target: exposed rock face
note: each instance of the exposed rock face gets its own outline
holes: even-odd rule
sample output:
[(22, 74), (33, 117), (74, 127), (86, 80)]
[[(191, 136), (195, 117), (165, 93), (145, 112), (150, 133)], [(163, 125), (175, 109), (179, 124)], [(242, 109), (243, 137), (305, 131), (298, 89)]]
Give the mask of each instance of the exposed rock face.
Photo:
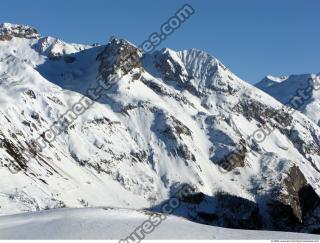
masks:
[[(0, 139), (0, 148), (4, 148), (6, 151), (10, 156), (10, 157), (6, 159), (7, 162), (5, 166), (12, 170), (16, 171), (25, 170), (27, 169), (27, 163), (26, 165), (27, 160), (26, 159), (21, 152), (21, 147), (17, 147), (14, 142), (11, 141), (5, 138), (1, 138), (3, 139)], [(11, 167), (11, 168), (8, 167), (12, 166)]]
[(164, 86), (158, 83), (154, 82), (154, 80), (149, 80), (141, 76), (141, 78), (140, 80), (151, 89), (155, 92), (161, 95), (174, 98), (176, 100), (190, 106), (194, 107), (194, 104), (189, 101), (184, 95), (179, 92), (169, 90)]
[(303, 222), (308, 213), (315, 209), (315, 207), (319, 206), (320, 201), (319, 197), (312, 187), (308, 184), (304, 176), (300, 170), (297, 166), (292, 166), (289, 171), (287, 178), (285, 178), (284, 182), (286, 193), (281, 195), (281, 200), (284, 204), (289, 205), (292, 209), (294, 216), (297, 217), (300, 222)]
[(5, 23), (1, 23), (3, 24), (0, 24), (0, 40), (4, 41), (5, 40), (10, 40), (14, 37), (20, 38), (35, 39), (39, 38), (40, 36), (38, 33), (38, 31), (32, 27), (25, 25), (17, 25)]
[(236, 147), (236, 149), (230, 153), (222, 160), (218, 162), (219, 166), (221, 166), (224, 170), (229, 171), (230, 171), (238, 167), (244, 167), (245, 165), (245, 160), (247, 151), (247, 147), (246, 142), (242, 139), (241, 139)]
[(294, 166), (289, 169), (287, 176), (283, 181), (283, 185), (278, 193), (278, 196), (269, 199), (268, 203), (268, 208), (271, 219), (272, 217), (273, 228), (277, 229), (286, 230), (295, 230), (309, 232), (313, 232), (308, 227), (308, 222), (312, 216), (318, 214), (314, 214), (317, 208), (319, 208), (320, 202), (320, 198), (310, 184), (308, 184), (303, 174), (297, 166)]
[[(141, 51), (132, 44), (125, 40), (121, 39), (112, 38), (108, 44), (102, 52), (97, 56), (97, 60), (100, 61), (99, 72), (99, 78), (103, 80), (108, 80), (110, 77), (110, 75), (113, 75), (120, 71), (119, 75), (126, 75), (131, 71), (136, 68), (140, 69), (142, 67), (140, 59), (142, 55)], [(140, 77), (139, 72), (138, 75)]]
[(294, 214), (299, 220), (301, 222), (303, 218), (302, 210), (302, 206), (300, 200), (300, 192), (306, 185), (307, 187), (307, 182), (304, 176), (301, 172), (298, 167), (294, 166), (289, 170), (288, 177), (284, 179), (285, 188), (288, 194), (282, 195), (281, 200), (284, 203), (291, 206)]
[(247, 119), (254, 119), (264, 125), (268, 122), (273, 126), (278, 127), (287, 127), (291, 125), (292, 123), (292, 117), (289, 113), (284, 110), (278, 110), (274, 109), (256, 101), (252, 100), (248, 99), (250, 100), (245, 100), (238, 104), (234, 107), (234, 111), (240, 112), (241, 113), (245, 115)]
[[(308, 154), (316, 154), (320, 155), (320, 142), (319, 137), (314, 137), (313, 139), (309, 139), (304, 136), (303, 134), (299, 134), (297, 130), (293, 128), (288, 131), (288, 136), (295, 146), (301, 153), (305, 155)], [(310, 157), (309, 159), (312, 161), (312, 160)]]
[(186, 82), (188, 78), (188, 74), (184, 66), (179, 58), (176, 53), (172, 51), (169, 49), (165, 49), (160, 52), (156, 53), (155, 64), (155, 65), (164, 76), (166, 78), (164, 79), (176, 81), (181, 83), (185, 83)]

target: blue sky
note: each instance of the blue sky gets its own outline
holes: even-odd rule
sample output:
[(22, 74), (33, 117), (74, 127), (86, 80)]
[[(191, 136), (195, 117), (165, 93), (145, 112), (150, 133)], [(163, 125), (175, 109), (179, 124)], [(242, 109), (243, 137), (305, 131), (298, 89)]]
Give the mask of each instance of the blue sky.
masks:
[(100, 0), (19, 0), (3, 0), (1, 4), (0, 22), (8, 22), (32, 25), (37, 28), (42, 35), (49, 35), (61, 38), (69, 42), (84, 43), (106, 43), (110, 36), (114, 35), (125, 38), (138, 45), (144, 41), (152, 32), (159, 31), (161, 24), (174, 14), (184, 3), (189, 3), (195, 10), (195, 14), (189, 19), (176, 31), (158, 47), (167, 47), (177, 50), (195, 48), (203, 50), (218, 58), (236, 74), (242, 78), (252, 83), (259, 81), (266, 74), (281, 75), (315, 72), (320, 72), (320, 1), (316, 0), (222, 0), (203, 1), (199, 0), (182, 1), (178, 0), (165, 1), (127, 0), (106, 1)]

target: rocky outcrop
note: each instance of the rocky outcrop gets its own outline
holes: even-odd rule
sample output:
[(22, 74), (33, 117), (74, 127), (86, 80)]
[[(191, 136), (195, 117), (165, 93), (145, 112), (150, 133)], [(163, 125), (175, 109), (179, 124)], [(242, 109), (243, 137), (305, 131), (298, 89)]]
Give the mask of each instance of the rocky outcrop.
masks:
[(320, 203), (320, 199), (314, 190), (307, 182), (303, 174), (297, 166), (290, 167), (290, 169), (287, 176), (284, 181), (284, 186), (286, 193), (281, 195), (281, 200), (284, 204), (288, 205), (292, 208), (293, 214), (297, 217), (300, 222), (302, 222), (305, 216), (311, 211)]
[(195, 162), (196, 160), (195, 156), (192, 152), (190, 148), (185, 144), (184, 140), (185, 138), (192, 139), (192, 131), (184, 124), (179, 120), (174, 117), (167, 114), (161, 109), (155, 109), (155, 122), (152, 128), (154, 132), (164, 144), (168, 153), (169, 154), (180, 158), (184, 160), (187, 165), (189, 160)]
[(35, 28), (25, 25), (18, 25), (5, 23), (1, 23), (3, 24), (0, 24), (0, 41), (7, 41), (12, 39), (13, 37), (31, 39), (35, 39), (40, 38), (40, 36)]
[(166, 80), (171, 80), (176, 81), (181, 83), (185, 83), (188, 79), (188, 74), (182, 62), (176, 54), (176, 53), (172, 51), (169, 49), (165, 49), (161, 51), (160, 51), (155, 54), (155, 66), (162, 74)]
[(312, 158), (306, 155), (309, 154), (315, 154), (320, 155), (320, 142), (319, 137), (315, 136), (311, 139), (307, 139), (304, 134), (299, 133), (298, 129), (292, 128), (291, 129), (287, 131), (289, 139), (291, 140), (294, 145), (299, 151), (302, 154), (306, 157), (312, 162)]
[(177, 92), (173, 92), (169, 90), (162, 85), (151, 80), (149, 80), (141, 76), (141, 81), (156, 93), (160, 95), (174, 98), (176, 101), (181, 102), (186, 105), (188, 105), (194, 107), (194, 104), (189, 101), (183, 94)]
[(242, 101), (233, 108), (234, 111), (242, 114), (249, 120), (250, 120), (254, 119), (259, 122), (263, 125), (267, 123), (270, 123), (272, 127), (276, 127), (277, 128), (282, 127), (286, 127), (292, 125), (292, 123), (293, 117), (287, 112), (283, 109), (281, 109), (277, 110), (266, 105), (251, 99), (247, 99)]
[(142, 55), (141, 51), (136, 47), (134, 45), (123, 39), (112, 38), (108, 44), (102, 52), (97, 56), (97, 60), (100, 61), (99, 70), (99, 74), (98, 78), (104, 80), (109, 80), (110, 76), (118, 73), (120, 76), (130, 73), (134, 68), (142, 69), (142, 65), (140, 59)]
[(267, 204), (270, 216), (271, 216), (273, 227), (280, 230), (293, 230), (297, 231), (310, 232), (308, 228), (306, 223), (317, 207), (319, 209), (320, 202), (320, 198), (310, 184), (308, 184), (306, 179), (301, 171), (297, 166), (292, 166), (289, 170), (286, 177), (283, 181), (279, 192), (277, 194), (279, 195), (270, 199)]
[(226, 171), (231, 171), (236, 168), (239, 167), (244, 167), (245, 165), (245, 160), (247, 151), (248, 151), (246, 143), (244, 140), (245, 139), (240, 139), (239, 143), (236, 147), (238, 148), (236, 149), (230, 153), (220, 161), (219, 160), (218, 165), (224, 169)]

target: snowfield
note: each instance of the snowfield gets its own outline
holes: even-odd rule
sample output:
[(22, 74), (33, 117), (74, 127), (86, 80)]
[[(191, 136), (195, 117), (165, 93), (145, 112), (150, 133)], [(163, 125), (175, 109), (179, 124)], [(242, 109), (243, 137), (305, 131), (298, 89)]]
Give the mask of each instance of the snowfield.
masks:
[[(118, 240), (123, 239), (128, 236), (140, 225), (149, 218), (148, 212), (124, 209), (108, 208), (87, 208), (85, 209), (60, 209), (0, 217), (0, 239), (81, 239)], [(174, 239), (178, 240), (189, 239), (204, 239), (209, 240), (216, 239), (220, 240), (227, 239), (265, 239), (269, 240), (274, 239), (290, 239), (294, 240), (305, 239), (310, 239), (315, 240), (320, 239), (319, 235), (304, 234), (283, 232), (244, 230), (230, 229), (193, 223), (180, 217), (172, 216), (168, 216), (168, 218), (156, 227), (154, 231), (146, 235), (146, 239)]]

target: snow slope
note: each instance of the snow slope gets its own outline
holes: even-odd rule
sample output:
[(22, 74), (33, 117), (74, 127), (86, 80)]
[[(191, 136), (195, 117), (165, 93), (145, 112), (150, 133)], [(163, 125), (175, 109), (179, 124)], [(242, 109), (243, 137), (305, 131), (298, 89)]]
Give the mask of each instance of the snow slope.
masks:
[[(130, 235), (135, 229), (145, 221), (149, 219), (150, 212), (111, 208), (89, 208), (87, 209), (60, 209), (41, 212), (20, 214), (16, 215), (0, 217), (0, 239), (45, 239), (49, 240), (56, 239), (83, 239), (116, 240), (123, 239)], [(283, 239), (301, 240), (304, 239), (315, 240), (320, 239), (320, 236), (316, 235), (282, 232), (243, 230), (229, 229), (193, 223), (182, 218), (173, 216), (169, 216), (157, 226), (154, 231), (146, 235), (146, 240), (173, 239), (179, 240), (202, 239), (211, 240), (240, 239), (244, 240), (251, 239), (265, 239), (269, 240), (274, 239), (278, 240)]]
[[(114, 38), (106, 45), (96, 46), (69, 44), (52, 37), (41, 37), (32, 27), (5, 24), (0, 32), (0, 128), (0, 214), (6, 215), (15, 213), (65, 207), (112, 206), (130, 208), (151, 208), (157, 211), (159, 205), (173, 196), (181, 185), (188, 184), (195, 188), (195, 198), (184, 199), (184, 211), (179, 213), (191, 220), (214, 225), (255, 229), (291, 230), (306, 232), (317, 232), (320, 227), (317, 223), (320, 187), (320, 128), (301, 113), (291, 114), (282, 108), (282, 104), (267, 94), (240, 79), (218, 60), (207, 53), (195, 49), (176, 52), (167, 48), (152, 54), (144, 54), (128, 41)], [(61, 128), (53, 141), (48, 139), (46, 131), (70, 110), (84, 96), (92, 102), (91, 106), (67, 126)], [(257, 142), (251, 134), (265, 126), (274, 129), (263, 141)], [(127, 56), (137, 56), (137, 60), (128, 71), (126, 64)], [(235, 151), (242, 152), (236, 161), (227, 157)], [(101, 93), (102, 87), (107, 84), (113, 84)], [(236, 205), (247, 210), (234, 210)], [(101, 91), (96, 99), (98, 86)], [(33, 156), (28, 160), (26, 153)], [(45, 149), (38, 146), (45, 143)]]

